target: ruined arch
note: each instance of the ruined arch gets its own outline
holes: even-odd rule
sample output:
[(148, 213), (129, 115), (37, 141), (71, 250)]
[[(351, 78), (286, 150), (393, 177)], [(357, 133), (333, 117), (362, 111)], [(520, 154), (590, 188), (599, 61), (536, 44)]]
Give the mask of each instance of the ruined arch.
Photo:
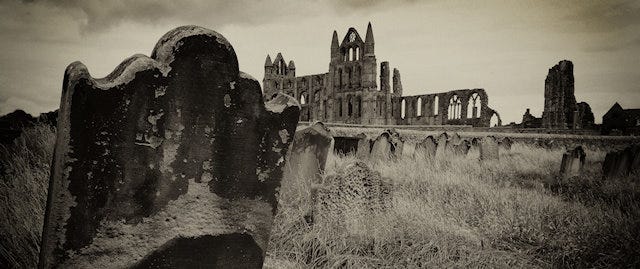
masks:
[(361, 117), (362, 115), (362, 98), (359, 96), (357, 96), (356, 99), (356, 115), (357, 117)]
[(347, 77), (347, 83), (348, 87), (351, 87), (352, 83), (352, 69), (350, 68), (346, 68), (348, 69), (347, 72), (348, 76)]
[(349, 48), (348, 51), (348, 61), (353, 61), (353, 48)]
[(302, 92), (300, 95), (300, 97), (299, 101), (301, 105), (307, 104), (308, 98), (306, 95), (306, 92)]
[(340, 117), (340, 119), (343, 115), (342, 100), (342, 98), (338, 98), (338, 117)]
[(469, 97), (467, 107), (467, 118), (478, 118), (481, 116), (482, 98), (479, 93), (475, 92), (473, 92)]
[(405, 119), (406, 105), (406, 100), (404, 99), (402, 99), (401, 104), (401, 119)]
[(495, 110), (491, 110), (491, 116), (489, 122), (489, 127), (503, 126), (502, 125), (502, 123), (500, 115)]
[(418, 97), (417, 101), (416, 112), (416, 116), (418, 117), (422, 116), (422, 97)]
[(353, 100), (352, 96), (348, 96), (347, 107), (347, 114), (350, 118), (353, 114)]
[(360, 60), (360, 52), (359, 47), (356, 46), (355, 49), (355, 60), (357, 60), (355, 61)]
[(340, 67), (338, 70), (338, 88), (342, 89), (343, 81), (343, 75), (342, 70)]
[(460, 99), (457, 94), (453, 94), (449, 100), (448, 115), (448, 119), (451, 120), (456, 119), (460, 119), (461, 117), (461, 108), (462, 104)]

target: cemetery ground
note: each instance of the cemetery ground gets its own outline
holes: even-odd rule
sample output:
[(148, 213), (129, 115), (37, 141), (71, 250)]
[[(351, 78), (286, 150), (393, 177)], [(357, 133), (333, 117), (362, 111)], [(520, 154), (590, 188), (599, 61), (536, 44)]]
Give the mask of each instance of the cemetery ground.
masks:
[[(515, 143), (510, 151), (501, 151), (499, 160), (478, 162), (478, 150), (473, 148), (467, 156), (448, 156), (436, 161), (418, 153), (411, 157), (407, 152), (397, 160), (358, 160), (353, 156), (330, 154), (323, 178), (344, 174), (359, 161), (380, 173), (385, 184), (389, 186), (388, 203), (383, 210), (369, 211), (356, 206), (343, 205), (343, 214), (335, 217), (314, 218), (312, 225), (306, 218), (312, 206), (302, 199), (309, 190), (302, 184), (293, 183), (281, 188), (282, 199), (272, 232), (265, 268), (457, 268), (478, 267), (494, 268), (529, 267), (537, 268), (558, 267), (640, 267), (640, 183), (636, 175), (602, 180), (601, 166), (608, 148), (585, 148), (587, 156), (584, 171), (579, 177), (562, 179), (557, 175), (564, 149), (547, 149)], [(0, 255), (10, 266), (33, 268), (37, 260), (55, 132), (47, 126), (37, 126), (27, 130), (11, 145), (0, 149), (0, 160), (4, 170), (0, 182)], [(320, 202), (327, 204), (340, 203), (346, 200), (330, 197)]]

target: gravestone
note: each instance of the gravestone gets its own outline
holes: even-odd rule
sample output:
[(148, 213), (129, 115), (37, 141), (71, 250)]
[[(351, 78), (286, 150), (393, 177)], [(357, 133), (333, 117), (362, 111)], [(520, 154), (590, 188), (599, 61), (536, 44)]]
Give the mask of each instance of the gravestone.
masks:
[(497, 160), (499, 157), (498, 148), (498, 144), (495, 137), (493, 136), (486, 136), (479, 141), (479, 147), (480, 159), (481, 161), (490, 160)]
[(324, 188), (318, 189), (318, 197), (315, 212), (315, 218), (319, 221), (326, 220), (343, 222), (353, 218), (354, 214), (361, 214), (365, 216), (381, 212), (391, 204), (390, 185), (384, 181), (379, 172), (375, 171), (370, 168), (363, 162), (357, 161), (357, 162), (349, 164), (339, 172), (326, 178)]
[(391, 129), (385, 131), (374, 140), (371, 149), (371, 158), (381, 159), (383, 160), (391, 158), (398, 158), (402, 155), (403, 145), (404, 143), (399, 134), (395, 130)]
[(312, 125), (302, 130), (296, 131), (290, 152), (285, 166), (283, 179), (281, 185), (279, 201), (281, 205), (289, 205), (304, 200), (303, 205), (297, 204), (295, 205), (308, 211), (306, 215), (309, 221), (312, 214), (311, 213), (316, 196), (314, 186), (321, 183), (328, 155), (333, 146), (333, 138), (329, 129), (322, 122), (317, 122)]
[(476, 148), (480, 147), (479, 146), (479, 139), (477, 137), (473, 137), (470, 142), (471, 146), (471, 147)]
[(614, 151), (607, 153), (604, 161), (602, 167), (604, 177), (610, 178), (611, 177), (626, 176), (632, 174), (640, 174), (640, 145), (633, 145), (619, 151)]
[(447, 133), (443, 133), (438, 136), (437, 140), (436, 155), (435, 153), (436, 158), (441, 158), (446, 154), (448, 141), (449, 137)]
[(299, 115), (299, 106), (295, 100), (285, 95), (279, 95), (265, 105), (258, 81), (239, 71), (236, 55), (232, 47), (223, 36), (213, 31), (195, 26), (183, 26), (166, 33), (156, 45), (151, 56), (135, 55), (121, 63), (114, 72), (102, 79), (93, 79), (82, 62), (74, 62), (65, 70), (58, 127), (40, 255), (39, 268), (227, 268), (232, 267), (261, 268), (274, 215), (277, 209), (277, 192), (282, 176), (286, 153), (295, 131)]
[(579, 176), (583, 169), (585, 161), (586, 154), (581, 146), (577, 146), (575, 149), (566, 151), (563, 155), (561, 163), (560, 173), (563, 178), (569, 178)]
[(372, 143), (370, 139), (363, 133), (359, 133), (356, 137), (358, 140), (356, 155), (357, 159), (365, 160), (369, 158), (371, 153)]
[(460, 136), (457, 132), (454, 132), (452, 136), (449, 139), (449, 143), (452, 145), (457, 145), (461, 143), (462, 141), (461, 137)]
[(436, 154), (437, 144), (433, 136), (429, 135), (424, 139), (416, 145), (416, 151), (422, 152), (426, 157), (434, 157)]
[(504, 137), (504, 138), (500, 140), (499, 144), (500, 148), (506, 151), (510, 151), (513, 143), (511, 139), (508, 137)]
[(459, 143), (453, 146), (453, 151), (454, 155), (461, 156), (466, 156), (468, 153), (471, 146), (470, 147), (470, 142), (466, 140), (461, 140)]

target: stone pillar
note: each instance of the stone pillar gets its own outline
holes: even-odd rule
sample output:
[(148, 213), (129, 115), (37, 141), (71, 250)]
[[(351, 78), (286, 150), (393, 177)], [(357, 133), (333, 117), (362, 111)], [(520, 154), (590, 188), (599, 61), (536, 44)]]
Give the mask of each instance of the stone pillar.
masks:
[(575, 149), (566, 151), (563, 155), (561, 164), (560, 173), (563, 178), (569, 178), (579, 176), (583, 169), (586, 155), (582, 147), (578, 145)]
[(104, 79), (93, 79), (84, 65), (78, 62), (72, 63), (65, 71), (58, 127), (40, 255), (39, 268), (197, 268), (201, 267), (220, 268), (239, 267), (261, 269), (277, 204), (276, 197), (283, 171), (284, 159), (297, 125), (299, 110), (298, 102), (284, 95), (278, 95), (265, 106), (258, 81), (239, 71), (235, 51), (224, 37), (213, 31), (195, 26), (183, 26), (166, 33), (155, 47), (151, 57), (136, 55), (126, 60)]

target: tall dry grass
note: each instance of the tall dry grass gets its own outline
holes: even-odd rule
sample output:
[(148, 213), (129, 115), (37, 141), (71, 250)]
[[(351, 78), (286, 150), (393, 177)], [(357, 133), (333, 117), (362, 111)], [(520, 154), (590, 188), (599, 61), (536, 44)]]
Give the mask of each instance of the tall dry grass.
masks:
[[(488, 268), (543, 267), (640, 267), (640, 181), (633, 177), (602, 181), (600, 168), (605, 152), (596, 150), (587, 151), (586, 171), (580, 178), (560, 180), (556, 177), (562, 152), (528, 147), (516, 144), (511, 152), (502, 155), (499, 161), (479, 163), (477, 150), (464, 157), (451, 157), (437, 162), (421, 155), (414, 158), (406, 157), (396, 161), (365, 161), (373, 169), (380, 172), (391, 188), (391, 203), (385, 211), (367, 214), (355, 213), (342, 219), (323, 218), (310, 225), (304, 220), (310, 206), (305, 205), (305, 184), (291, 184), (282, 188), (287, 203), (281, 204), (271, 238), (267, 268), (377, 268), (484, 267)], [(0, 178), (0, 256), (3, 260), (0, 267), (17, 268), (33, 268), (36, 264), (53, 144), (55, 139), (54, 130), (43, 125), (27, 130), (14, 144), (0, 149), (0, 161), (7, 171)], [(330, 155), (325, 176), (344, 174), (345, 168), (356, 161), (355, 157)]]
[[(298, 206), (282, 206), (273, 231), (267, 264), (275, 268), (452, 268), (482, 267), (491, 268), (530, 267), (535, 268), (560, 267), (579, 268), (640, 267), (640, 187), (637, 179), (628, 178), (602, 181), (600, 167), (605, 153), (600, 151), (587, 151), (587, 163), (583, 177), (560, 181), (557, 176), (563, 151), (550, 151), (516, 144), (510, 152), (502, 153), (499, 161), (479, 163), (477, 150), (464, 157), (451, 157), (437, 162), (421, 155), (415, 158), (405, 157), (397, 161), (367, 161), (373, 169), (379, 171), (392, 186), (392, 205), (386, 212), (348, 216), (350, 224), (338, 229), (332, 220), (322, 220), (312, 225), (307, 225)], [(327, 175), (343, 172), (343, 168), (356, 160), (352, 156), (334, 156), (328, 162)]]
[(12, 144), (0, 147), (0, 165), (5, 172), (0, 174), (0, 267), (7, 268), (35, 268), (37, 261), (47, 193), (49, 176), (55, 138), (55, 130), (47, 125), (37, 125), (26, 129)]

